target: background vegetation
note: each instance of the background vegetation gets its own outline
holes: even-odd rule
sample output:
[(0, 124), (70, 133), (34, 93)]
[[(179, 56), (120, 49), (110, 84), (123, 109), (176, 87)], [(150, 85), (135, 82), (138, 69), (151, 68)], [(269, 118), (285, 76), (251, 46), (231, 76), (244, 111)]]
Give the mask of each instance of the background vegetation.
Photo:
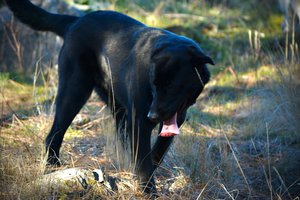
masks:
[[(296, 39), (292, 42), (292, 33), (284, 34), (280, 28), (283, 17), (276, 0), (253, 0), (249, 1), (225, 0), (167, 0), (163, 1), (123, 0), (98, 1), (94, 0), (68, 0), (69, 5), (82, 9), (86, 12), (98, 9), (113, 9), (127, 14), (151, 26), (157, 26), (190, 37), (198, 42), (215, 61), (216, 66), (209, 66), (212, 73), (212, 79), (193, 107), (189, 110), (188, 119), (181, 129), (183, 134), (178, 136), (156, 175), (161, 199), (299, 199), (300, 192), (300, 109), (299, 29), (295, 31)], [(0, 199), (77, 199), (125, 199), (134, 198), (141, 199), (145, 198), (134, 187), (135, 183), (132, 179), (131, 168), (127, 158), (115, 149), (113, 118), (94, 93), (87, 104), (76, 118), (66, 134), (62, 152), (62, 160), (66, 162), (64, 168), (75, 167), (96, 168), (105, 167), (105, 172), (112, 176), (128, 179), (126, 186), (117, 193), (106, 193), (95, 188), (84, 193), (80, 192), (56, 191), (51, 188), (43, 189), (37, 180), (45, 172), (43, 141), (50, 128), (53, 117), (53, 110), (57, 81), (57, 73), (55, 67), (43, 67), (44, 63), (37, 59), (32, 70), (11, 71), (3, 70), (8, 68), (0, 65), (0, 111), (1, 115), (0, 134)]]

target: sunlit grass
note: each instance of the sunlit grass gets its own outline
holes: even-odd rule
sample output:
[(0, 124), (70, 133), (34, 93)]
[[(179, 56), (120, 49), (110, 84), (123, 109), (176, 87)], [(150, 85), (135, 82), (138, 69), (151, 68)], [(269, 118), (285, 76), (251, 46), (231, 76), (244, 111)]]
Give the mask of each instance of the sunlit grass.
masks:
[[(263, 199), (286, 199), (288, 193), (283, 183), (292, 188), (298, 184), (290, 181), (289, 171), (297, 175), (297, 158), (300, 141), (299, 130), (300, 108), (299, 101), (299, 66), (284, 59), (283, 53), (264, 46), (255, 50), (249, 42), (249, 30), (253, 35), (256, 31), (262, 37), (257, 38), (263, 44), (269, 44), (269, 39), (279, 40), (283, 35), (280, 28), (282, 17), (275, 9), (258, 7), (251, 2), (241, 2), (232, 7), (220, 3), (210, 8), (208, 1), (200, 1), (195, 4), (172, 1), (165, 5), (160, 12), (155, 9), (158, 3), (143, 1), (143, 5), (127, 4), (122, 7), (115, 2), (115, 8), (126, 13), (150, 26), (165, 28), (180, 26), (179, 33), (195, 39), (215, 60), (217, 66), (208, 66), (212, 72), (212, 79), (194, 106), (188, 110), (187, 120), (181, 128), (181, 135), (176, 137), (173, 145), (156, 175), (160, 193), (163, 199), (244, 199), (258, 198)], [(44, 138), (50, 129), (53, 118), (53, 104), (56, 91), (56, 73), (50, 74), (51, 81), (42, 77), (35, 86), (32, 82), (19, 81), (7, 73), (0, 73), (0, 90), (1, 116), (7, 116), (0, 128), (0, 179), (2, 187), (0, 194), (4, 199), (53, 198), (57, 197), (59, 193), (42, 193), (36, 179), (42, 176), (45, 169)], [(99, 99), (92, 98), (80, 113), (65, 135), (61, 156), (67, 167), (84, 167), (99, 168), (105, 166), (108, 173), (115, 174), (129, 174), (133, 170), (126, 152), (116, 148), (115, 128), (113, 119), (102, 103), (95, 103)], [(120, 192), (118, 198), (134, 197), (143, 198), (135, 189), (126, 188)], [(167, 13), (188, 14), (182, 17), (169, 17)], [(91, 196), (101, 198), (101, 195), (94, 191)], [(68, 194), (62, 193), (61, 198), (67, 198)]]

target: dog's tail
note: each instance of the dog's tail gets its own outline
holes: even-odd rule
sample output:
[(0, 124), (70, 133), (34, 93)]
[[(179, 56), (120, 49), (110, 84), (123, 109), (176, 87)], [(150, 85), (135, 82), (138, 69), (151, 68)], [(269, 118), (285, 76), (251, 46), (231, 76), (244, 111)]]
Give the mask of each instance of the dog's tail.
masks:
[(78, 19), (78, 17), (66, 15), (54, 14), (48, 12), (31, 3), (29, 0), (5, 0), (6, 3), (10, 9), (19, 20), (25, 24), (36, 30), (53, 32), (62, 37), (64, 37), (64, 35), (66, 31), (71, 24)]

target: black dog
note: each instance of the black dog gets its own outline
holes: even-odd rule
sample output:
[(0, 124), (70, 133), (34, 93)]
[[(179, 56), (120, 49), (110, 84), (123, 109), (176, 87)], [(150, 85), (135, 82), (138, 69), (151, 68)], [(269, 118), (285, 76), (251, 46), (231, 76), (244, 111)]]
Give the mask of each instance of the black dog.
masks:
[[(163, 129), (163, 123), (175, 118), (175, 124), (170, 125), (180, 126), (184, 121), (187, 108), (193, 104), (209, 79), (209, 72), (205, 63), (214, 64), (211, 58), (205, 55), (200, 47), (195, 42), (188, 38), (174, 34), (165, 30), (149, 27), (125, 15), (111, 11), (103, 11), (93, 12), (80, 18), (73, 16), (53, 14), (49, 13), (26, 0), (4, 0), (19, 20), (37, 30), (53, 32), (64, 38), (64, 43), (59, 56), (59, 85), (56, 103), (56, 113), (52, 128), (46, 139), (46, 147), (48, 151), (48, 164), (58, 164), (59, 151), (66, 131), (73, 119), (88, 99), (93, 89), (95, 89), (103, 101), (109, 105), (115, 117), (117, 129), (126, 132), (131, 142), (132, 158), (136, 158), (136, 171), (140, 179), (143, 188), (147, 193), (156, 191), (153, 173), (164, 157), (174, 137), (159, 137), (151, 150), (150, 138), (152, 130), (159, 122)], [(169, 134), (163, 136), (173, 136), (171, 129)]]

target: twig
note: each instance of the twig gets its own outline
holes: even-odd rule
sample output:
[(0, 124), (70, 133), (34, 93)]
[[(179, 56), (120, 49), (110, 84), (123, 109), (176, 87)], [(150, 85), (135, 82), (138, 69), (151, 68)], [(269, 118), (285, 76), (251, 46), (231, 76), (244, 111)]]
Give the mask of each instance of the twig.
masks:
[(203, 21), (205, 20), (205, 17), (197, 15), (188, 14), (184, 13), (167, 13), (163, 14), (164, 17), (171, 18), (175, 18), (188, 19)]
[(270, 155), (269, 148), (270, 150), (269, 135), (268, 125), (266, 122), (266, 126), (267, 142), (267, 155), (268, 169), (269, 179), (268, 183), (270, 191), (270, 194), (271, 200), (273, 199), (272, 179), (271, 171), (270, 162)]
[(228, 138), (226, 133), (223, 131), (222, 131), (225, 138), (229, 146), (235, 160), (242, 175), (248, 188), (249, 194), (250, 195), (252, 193), (251, 188), (246, 177), (242, 168), (238, 160), (234, 150)]
[(224, 190), (230, 197), (232, 200), (236, 200), (234, 198), (227, 189), (224, 184), (220, 183), (220, 185)]
[(290, 199), (293, 199), (289, 192), (288, 193), (288, 189), (283, 180), (277, 169), (274, 167), (272, 167), (273, 169), (276, 173), (281, 183), (284, 187), (285, 190), (283, 194), (282, 195), (286, 193), (287, 193)]
[[(16, 55), (17, 56), (18, 64), (18, 68), (20, 72), (23, 72), (22, 57), (22, 50), (20, 41), (18, 39), (17, 34), (14, 28), (14, 17), (12, 17), (10, 24), (5, 23), (2, 17), (3, 25), (3, 27), (4, 33), (7, 38), (9, 44), (12, 49)], [(10, 31), (11, 37), (9, 37), (8, 30)]]

